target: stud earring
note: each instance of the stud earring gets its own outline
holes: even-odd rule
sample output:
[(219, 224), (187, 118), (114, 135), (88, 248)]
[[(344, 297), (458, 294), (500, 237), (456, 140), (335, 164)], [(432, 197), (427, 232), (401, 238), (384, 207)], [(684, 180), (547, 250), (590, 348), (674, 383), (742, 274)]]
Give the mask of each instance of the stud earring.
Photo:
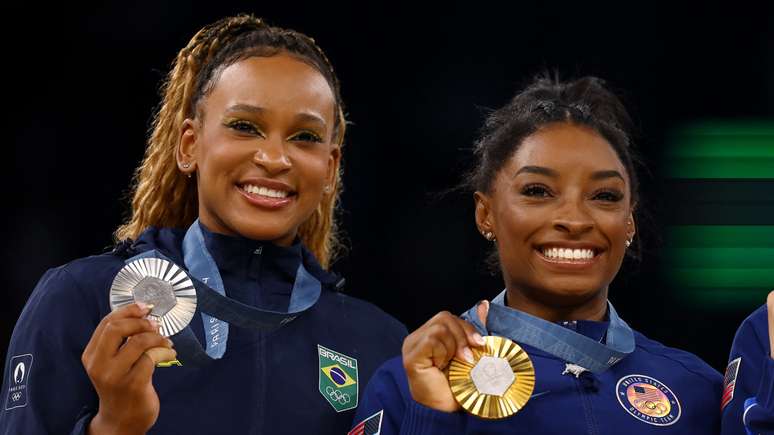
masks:
[(324, 193), (328, 194), (329, 193), (333, 190), (332, 189), (330, 185), (326, 185), (324, 188)]
[(631, 246), (632, 242), (632, 239), (628, 239), (630, 240), (626, 240), (625, 244), (627, 248)]
[(182, 166), (183, 169), (189, 169), (191, 165), (189, 164), (191, 163), (183, 163)]
[(489, 241), (492, 242), (496, 241), (496, 239), (493, 233), (494, 232), (488, 231), (481, 234)]

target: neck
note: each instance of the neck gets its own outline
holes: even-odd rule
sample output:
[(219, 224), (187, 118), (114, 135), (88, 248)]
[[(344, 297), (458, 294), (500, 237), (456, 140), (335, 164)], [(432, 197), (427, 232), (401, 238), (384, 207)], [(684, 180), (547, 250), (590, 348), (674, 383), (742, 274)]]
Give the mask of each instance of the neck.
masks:
[(591, 298), (577, 302), (569, 302), (548, 296), (541, 292), (535, 297), (534, 292), (529, 292), (509, 286), (506, 291), (508, 307), (524, 312), (551, 322), (581, 320), (604, 321), (607, 310), (607, 287), (594, 294)]
[(257, 242), (261, 242), (270, 243), (282, 247), (289, 247), (293, 246), (296, 239), (297, 230), (290, 233), (276, 238), (267, 237), (263, 234), (259, 233), (254, 234), (246, 233), (242, 233), (226, 225), (218, 218), (200, 214), (199, 219), (200, 225), (209, 232), (231, 237), (248, 239)]

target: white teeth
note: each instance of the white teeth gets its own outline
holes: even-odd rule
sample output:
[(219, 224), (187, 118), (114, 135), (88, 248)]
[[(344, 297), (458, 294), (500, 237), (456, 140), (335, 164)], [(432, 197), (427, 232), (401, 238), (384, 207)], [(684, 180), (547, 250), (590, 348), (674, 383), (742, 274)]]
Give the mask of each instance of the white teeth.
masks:
[(249, 193), (275, 198), (284, 198), (288, 196), (288, 192), (284, 191), (276, 190), (267, 188), (262, 186), (249, 185), (245, 185), (241, 188)]
[(590, 249), (576, 249), (554, 248), (543, 248), (542, 252), (545, 257), (553, 259), (579, 260), (590, 259), (594, 257), (594, 251)]

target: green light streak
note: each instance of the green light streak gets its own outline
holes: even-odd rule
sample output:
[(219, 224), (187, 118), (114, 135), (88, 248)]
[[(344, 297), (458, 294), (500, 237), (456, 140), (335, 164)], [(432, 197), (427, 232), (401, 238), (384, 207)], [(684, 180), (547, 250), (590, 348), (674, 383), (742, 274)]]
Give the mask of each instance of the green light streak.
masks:
[(708, 122), (684, 128), (674, 133), (666, 150), (665, 160), (667, 167), (667, 173), (670, 177), (695, 179), (706, 178), (733, 178), (738, 179), (761, 178), (774, 178), (774, 124), (767, 122), (739, 122), (718, 121)]
[(767, 269), (774, 272), (774, 248), (722, 248), (706, 247), (704, 248), (678, 248), (670, 249), (669, 256), (670, 267), (675, 269), (686, 268), (703, 268), (736, 269), (740, 270), (749, 269)]
[(677, 296), (677, 299), (682, 300), (693, 306), (697, 305), (701, 308), (716, 309), (720, 308), (724, 310), (731, 309), (738, 309), (747, 311), (751, 311), (763, 304), (766, 300), (769, 290), (761, 288), (683, 288)]
[(709, 247), (722, 248), (720, 247), (731, 248), (735, 247), (744, 248), (774, 248), (774, 225), (770, 226), (716, 225), (711, 226), (701, 225), (684, 225), (682, 226), (670, 226), (667, 230), (667, 243), (669, 248)]
[(731, 287), (765, 288), (774, 289), (774, 268), (676, 268), (671, 270), (673, 278), (678, 286), (685, 287), (703, 287), (707, 288), (718, 287), (724, 288)]
[(668, 227), (666, 234), (667, 244), (664, 259), (663, 269), (670, 285), (679, 291), (677, 298), (706, 307), (726, 309), (732, 307), (752, 309), (765, 302), (766, 296), (774, 287), (774, 226), (709, 226), (687, 225)]

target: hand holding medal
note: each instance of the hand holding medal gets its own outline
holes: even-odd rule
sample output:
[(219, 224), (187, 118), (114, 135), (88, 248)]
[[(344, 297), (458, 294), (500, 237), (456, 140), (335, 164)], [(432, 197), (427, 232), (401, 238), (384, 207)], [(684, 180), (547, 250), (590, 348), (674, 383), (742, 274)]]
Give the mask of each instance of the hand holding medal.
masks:
[[(405, 339), (402, 351), (403, 363), (408, 379), (410, 392), (415, 401), (427, 407), (446, 412), (453, 412), (462, 409), (452, 393), (447, 375), (444, 371), (454, 357), (473, 363), (473, 349), (487, 344), (471, 324), (447, 312), (442, 312), (435, 316)], [(481, 303), (478, 309), (479, 318), (486, 320), (488, 309), (488, 303)]]
[(145, 304), (130, 304), (109, 314), (99, 323), (86, 347), (81, 359), (87, 373), (99, 396), (99, 411), (90, 424), (89, 433), (97, 435), (101, 433), (146, 433), (158, 418), (160, 406), (158, 396), (152, 384), (152, 377), (157, 361), (148, 351), (154, 349), (155, 357), (162, 359), (174, 359), (176, 354), (169, 339), (163, 337), (158, 333), (159, 325), (154, 321), (145, 318), (153, 309)]
[(192, 282), (184, 271), (169, 261), (156, 258), (143, 258), (129, 262), (116, 276), (110, 290), (110, 301), (113, 311), (102, 320), (93, 334), (82, 356), (83, 364), (100, 398), (99, 411), (90, 424), (90, 433), (98, 434), (105, 430), (127, 433), (145, 433), (155, 422), (158, 417), (160, 406), (158, 396), (152, 384), (152, 375), (157, 364), (175, 359), (176, 354), (168, 337), (185, 327), (192, 317), (196, 306), (196, 297)]

